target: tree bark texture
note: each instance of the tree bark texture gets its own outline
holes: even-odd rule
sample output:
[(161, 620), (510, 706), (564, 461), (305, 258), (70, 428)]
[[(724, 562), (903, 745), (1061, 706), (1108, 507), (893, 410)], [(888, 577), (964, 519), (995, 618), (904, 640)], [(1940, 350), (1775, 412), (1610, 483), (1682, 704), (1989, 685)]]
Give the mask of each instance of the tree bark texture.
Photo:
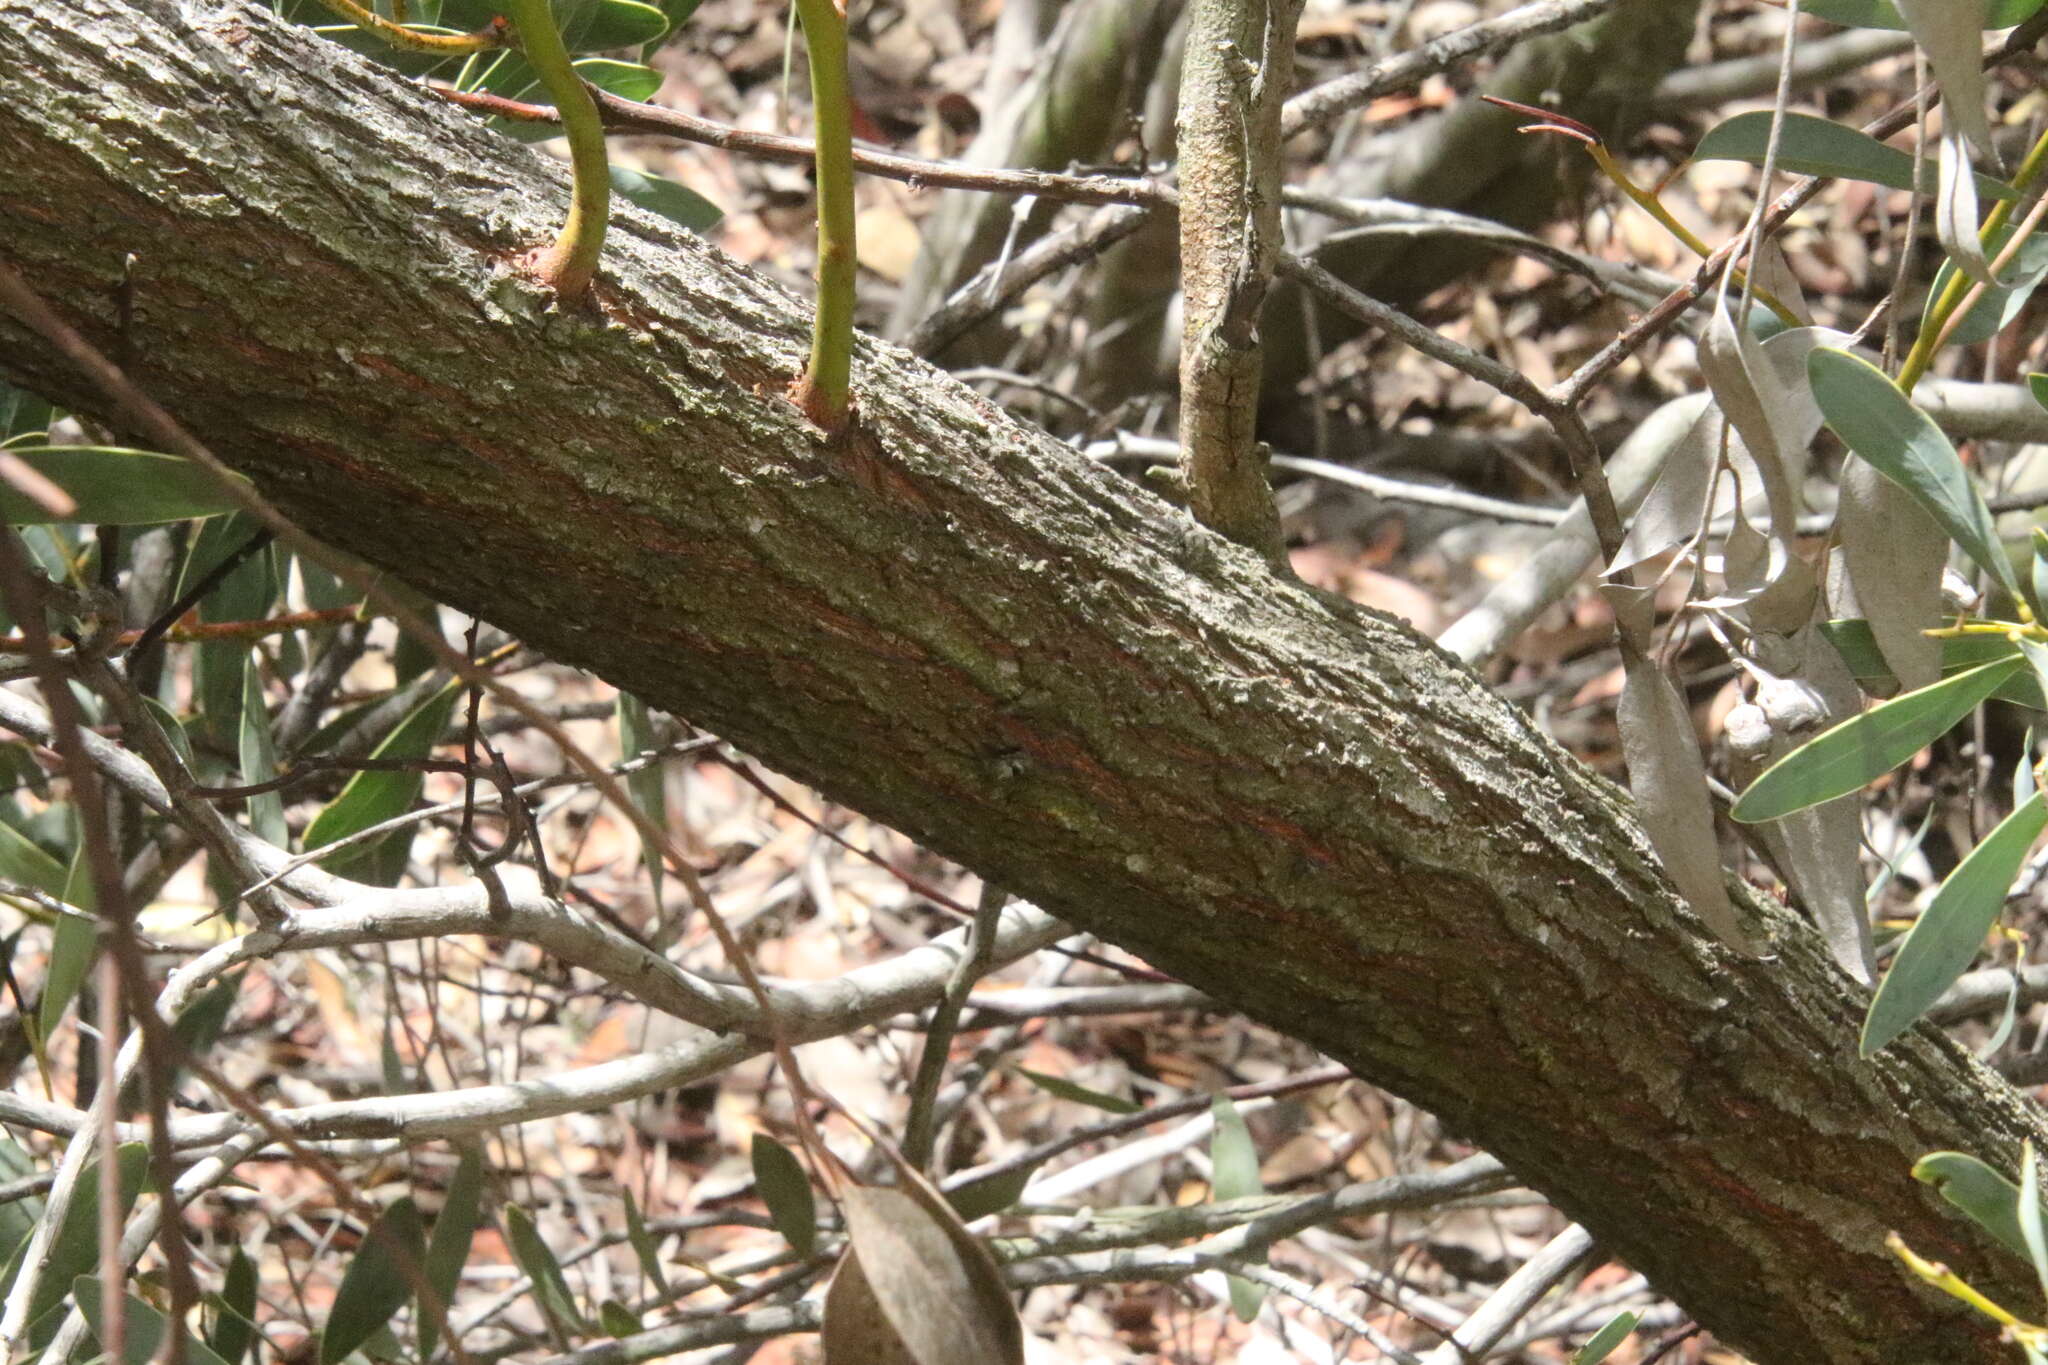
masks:
[[(0, 252), (102, 347), (115, 346), (113, 284), (136, 255), (135, 378), (304, 525), (343, 548), (683, 716), (1407, 1096), (1494, 1152), (1722, 1336), (1764, 1362), (1992, 1362), (2006, 1357), (1979, 1321), (1909, 1284), (1880, 1244), (1888, 1226), (2024, 1310), (2031, 1276), (1987, 1248), (1907, 1171), (1922, 1152), (1959, 1147), (2011, 1169), (2022, 1137), (2044, 1135), (2022, 1098), (1929, 1028), (1860, 1063), (1855, 1034), (1864, 1000), (1805, 926), (1775, 907), (1741, 902), (1774, 955), (1738, 961), (1701, 933), (1654, 864), (1626, 802), (1447, 657), (1398, 623), (1275, 579), (1262, 561), (909, 357), (864, 341), (855, 361), (861, 428), (830, 446), (780, 396), (805, 361), (806, 308), (697, 239), (629, 208), (619, 210), (592, 306), (564, 311), (509, 267), (558, 220), (569, 189), (563, 169), (264, 9), (209, 0), (0, 1)], [(0, 370), (87, 413), (108, 407), (14, 320), (0, 318)]]
[(1183, 63), (1177, 132), (1180, 180), (1180, 254), (1185, 302), (1180, 367), (1180, 441), (1189, 506), (1200, 523), (1282, 565), (1286, 554), (1275, 501), (1255, 438), (1261, 364), (1258, 323), (1281, 248), (1281, 106), (1291, 89), (1294, 37), (1302, 0), (1191, 0)]

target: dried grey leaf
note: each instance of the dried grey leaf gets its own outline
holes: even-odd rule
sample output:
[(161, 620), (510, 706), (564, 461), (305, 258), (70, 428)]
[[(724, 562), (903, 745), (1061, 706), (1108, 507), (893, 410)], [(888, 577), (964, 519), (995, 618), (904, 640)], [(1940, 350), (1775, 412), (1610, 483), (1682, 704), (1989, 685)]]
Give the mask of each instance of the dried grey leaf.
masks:
[(1689, 713), (1675, 686), (1651, 660), (1634, 651), (1624, 651), (1625, 680), (1619, 707), (1619, 723), (1631, 789), (1639, 805), (1646, 834), (1672, 880), (1691, 909), (1723, 944), (1744, 955), (1755, 956), (1758, 948), (1739, 923), (1726, 889), (1704, 768)]

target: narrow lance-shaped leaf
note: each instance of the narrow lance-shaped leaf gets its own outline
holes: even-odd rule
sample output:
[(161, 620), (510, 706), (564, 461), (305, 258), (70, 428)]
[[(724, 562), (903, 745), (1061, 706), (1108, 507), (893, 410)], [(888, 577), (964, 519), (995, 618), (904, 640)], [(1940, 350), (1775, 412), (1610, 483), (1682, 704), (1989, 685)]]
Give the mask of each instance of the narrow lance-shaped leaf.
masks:
[(214, 1303), (214, 1317), (207, 1335), (207, 1347), (227, 1365), (240, 1365), (257, 1335), (255, 1319), (258, 1288), (257, 1266), (241, 1247), (237, 1246), (226, 1270), (222, 1289)]
[(1937, 238), (1952, 263), (1974, 282), (1994, 290), (2000, 286), (1980, 237), (1981, 223), (1979, 200), (1964, 133), (1956, 126), (1945, 129), (1939, 142), (1937, 186), (1934, 211)]
[(2024, 1257), (2030, 1255), (2018, 1213), (2019, 1187), (1976, 1157), (1957, 1152), (1935, 1152), (1922, 1157), (1912, 1168), (1913, 1177), (1933, 1187), (1944, 1199), (1962, 1211), (2015, 1254)]
[(411, 1281), (404, 1270), (408, 1262), (416, 1271), (424, 1264), (425, 1244), (420, 1216), (413, 1200), (408, 1196), (398, 1198), (372, 1225), (347, 1266), (320, 1338), (319, 1365), (336, 1365), (388, 1324), (411, 1293)]
[(1639, 805), (1644, 828), (1666, 871), (1690, 908), (1722, 943), (1738, 952), (1754, 955), (1756, 948), (1737, 920), (1725, 887), (1704, 770), (1689, 714), (1676, 689), (1655, 663), (1632, 649), (1624, 657), (1624, 686), (1617, 713), (1631, 790)]
[(756, 1133), (752, 1139), (750, 1155), (757, 1186), (777, 1230), (800, 1256), (808, 1258), (815, 1248), (816, 1232), (814, 1197), (808, 1173), (789, 1149), (766, 1134)]
[[(156, 1359), (169, 1329), (168, 1319), (154, 1307), (132, 1294), (124, 1294), (122, 1365), (148, 1365)], [(95, 1339), (103, 1339), (105, 1328), (103, 1316), (102, 1281), (95, 1276), (83, 1275), (72, 1281), (75, 1301)], [(218, 1353), (179, 1328), (184, 1337), (183, 1354), (187, 1365), (230, 1365)]]
[(1942, 110), (1946, 126), (1954, 128), (1988, 157), (1996, 157), (1987, 115), (1982, 34), (1988, 15), (1988, 0), (1892, 0), (1924, 55), (1942, 94)]
[(1838, 725), (1774, 763), (1740, 796), (1730, 815), (1740, 822), (1766, 821), (1853, 792), (1902, 763), (1953, 726), (2025, 666), (2017, 654), (1948, 677), (1928, 687), (1890, 699)]
[[(648, 707), (635, 695), (621, 690), (615, 704), (623, 758), (631, 759), (654, 750), (657, 741)], [(627, 775), (628, 790), (634, 802), (657, 828), (667, 827), (666, 785), (661, 764), (655, 763), (636, 769)], [(650, 846), (642, 839), (642, 859), (648, 871), (656, 906), (660, 906), (664, 871), (660, 849)]]
[(2040, 1177), (2037, 1153), (2030, 1137), (2023, 1142), (2021, 1191), (2017, 1209), (2018, 1222), (2044, 1296), (2048, 1299), (2048, 1232), (2044, 1232)]
[(1625, 1310), (1616, 1314), (1572, 1357), (1571, 1365), (1600, 1365), (1632, 1334), (1640, 1320), (1640, 1314), (1633, 1311)]
[[(1217, 1094), (1212, 1101), (1214, 1128), (1211, 1143), (1212, 1195), (1219, 1203), (1263, 1194), (1256, 1150), (1241, 1113), (1227, 1095)], [(1250, 1322), (1257, 1316), (1265, 1294), (1261, 1286), (1237, 1276), (1227, 1277), (1232, 1310), (1241, 1322)]]
[(531, 1279), (534, 1297), (556, 1332), (563, 1337), (589, 1335), (590, 1328), (583, 1318), (559, 1262), (537, 1231), (532, 1216), (520, 1206), (507, 1205), (505, 1211), (510, 1245), (519, 1267)]
[(1941, 430), (1880, 370), (1847, 351), (1821, 347), (1808, 360), (1814, 395), (1828, 423), (1855, 453), (1912, 495), (1960, 547), (2016, 599), (2023, 595), (1988, 508), (1957, 453)]
[[(418, 797), (425, 777), (418, 771), (380, 771), (355, 773), (338, 796), (315, 817), (302, 837), (305, 848), (313, 850), (405, 813)], [(412, 712), (373, 750), (373, 757), (389, 759), (425, 757), (447, 726), (459, 693), (453, 684), (436, 692)], [(370, 845), (352, 845), (324, 860), (327, 865), (342, 867), (370, 852)]]
[(211, 473), (179, 457), (123, 448), (84, 446), (16, 446), (9, 452), (72, 496), (77, 509), (62, 519), (0, 480), (0, 519), (14, 525), (43, 524), (61, 520), (100, 525), (139, 525), (214, 516), (234, 510), (236, 504)]
[[(54, 1337), (63, 1317), (62, 1309), (75, 1279), (91, 1270), (98, 1261), (101, 1163), (94, 1159), (78, 1177), (62, 1223), (52, 1241), (42, 1276), (38, 1280), (28, 1313), (31, 1346), (39, 1352)], [(144, 1143), (124, 1143), (116, 1150), (117, 1208), (124, 1223), (140, 1195), (147, 1166), (147, 1149)]]
[(66, 879), (62, 900), (82, 913), (60, 913), (54, 924), (49, 965), (37, 1014), (39, 1037), (50, 1039), (82, 986), (97, 950), (97, 928), (92, 916), (96, 900), (83, 839), (76, 845)]
[[(1892, 0), (1802, 0), (1801, 13), (1840, 25), (1905, 31), (1908, 26)], [(2019, 24), (2041, 9), (2045, 0), (1991, 0), (1983, 20), (1985, 30), (2000, 29)]]
[[(1934, 178), (1923, 173), (1916, 183), (1915, 157), (1855, 129), (1813, 115), (1789, 113), (1784, 118), (1777, 165), (1783, 170), (1800, 174), (1860, 180), (1896, 189), (1930, 192), (1935, 188)], [(1761, 166), (1768, 144), (1772, 114), (1768, 109), (1738, 114), (1707, 132), (1694, 151), (1694, 160), (1735, 160)], [(1979, 195), (2013, 200), (2019, 196), (2007, 186), (1989, 177), (1978, 176), (1975, 185)]]
[[(483, 1177), (483, 1153), (479, 1144), (464, 1144), (455, 1174), (451, 1180), (424, 1259), (425, 1278), (444, 1315), (450, 1310), (463, 1267), (467, 1260), (480, 1215)], [(419, 1312), (420, 1359), (431, 1359), (438, 1344), (439, 1328), (435, 1315), (422, 1303)]]
[(1911, 1027), (1968, 968), (2000, 914), (2008, 892), (2029, 850), (2048, 823), (2048, 805), (2036, 798), (2011, 813), (1950, 874), (1904, 940), (1871, 1005), (1860, 1042), (1861, 1056), (1870, 1057)]
[[(238, 745), (242, 782), (254, 786), (274, 779), (279, 773), (256, 653), (251, 650), (244, 662)], [(269, 791), (246, 799), (251, 828), (262, 838), (277, 848), (288, 848), (288, 836), (281, 794)]]
[(1042, 1162), (1033, 1163), (1000, 1170), (990, 1175), (948, 1188), (943, 1193), (962, 1221), (970, 1223), (981, 1217), (1008, 1209), (1020, 1199)]
[(636, 1199), (630, 1187), (622, 1187), (624, 1201), (628, 1238), (643, 1271), (653, 1283), (661, 1296), (667, 1298), (671, 1294), (657, 1251), (656, 1245), (649, 1231)]
[(1086, 1087), (1060, 1077), (1018, 1066), (1013, 1069), (1035, 1086), (1060, 1099), (1082, 1104), (1113, 1114), (1126, 1115), (1138, 1113), (1142, 1105)]

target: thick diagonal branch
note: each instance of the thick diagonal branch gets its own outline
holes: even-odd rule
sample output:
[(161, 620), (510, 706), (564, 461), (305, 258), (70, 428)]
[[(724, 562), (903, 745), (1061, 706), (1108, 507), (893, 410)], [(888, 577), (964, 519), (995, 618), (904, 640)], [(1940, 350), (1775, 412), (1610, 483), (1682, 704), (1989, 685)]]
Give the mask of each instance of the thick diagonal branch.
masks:
[[(1702, 935), (1657, 873), (1626, 803), (1439, 651), (1401, 626), (1275, 579), (1266, 563), (900, 353), (864, 343), (861, 434), (831, 447), (777, 395), (804, 363), (808, 318), (800, 303), (677, 229), (622, 209), (592, 312), (561, 312), (510, 263), (549, 233), (562, 172), (415, 89), (255, 7), (187, 0), (0, 1), (0, 252), (104, 348), (117, 327), (108, 287), (137, 255), (136, 377), (206, 441), (323, 537), (732, 741), (1441, 1114), (1759, 1362), (1996, 1362), (2006, 1357), (1976, 1322), (1907, 1285), (1880, 1245), (1888, 1226), (2022, 1308), (2036, 1291), (1907, 1174), (1923, 1151), (1958, 1147), (2007, 1165), (2037, 1125), (2017, 1095), (1927, 1028), (1864, 1064), (1854, 1054), (1863, 998), (1799, 921), (1743, 900), (1776, 956), (1736, 961)], [(0, 371), (89, 412), (105, 400), (23, 329), (0, 317)]]

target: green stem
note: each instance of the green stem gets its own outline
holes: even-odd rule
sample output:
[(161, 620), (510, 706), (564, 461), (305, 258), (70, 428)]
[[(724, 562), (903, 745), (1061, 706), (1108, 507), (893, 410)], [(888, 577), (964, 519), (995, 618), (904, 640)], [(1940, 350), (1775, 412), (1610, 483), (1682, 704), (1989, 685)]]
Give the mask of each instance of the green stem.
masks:
[(596, 106), (577, 74), (554, 19), (548, 0), (503, 0), (518, 30), (522, 51), (558, 110), (570, 147), (574, 192), (568, 217), (556, 241), (535, 256), (532, 269), (566, 301), (581, 297), (595, 276), (609, 216), (610, 179), (604, 131)]
[(850, 383), (857, 264), (850, 103), (846, 75), (846, 18), (833, 0), (796, 0), (811, 71), (818, 213), (818, 292), (811, 353), (807, 370), (794, 389), (793, 397), (812, 422), (833, 435), (843, 427), (851, 406)]
[[(1703, 259), (1711, 256), (1714, 250), (1667, 210), (1655, 194), (1636, 185), (1602, 144), (1595, 142), (1586, 144), (1595, 164), (1621, 192), (1674, 236), (1685, 246)], [(1801, 319), (1770, 291), (1759, 284), (1755, 289), (1755, 299), (1765, 304), (1788, 328), (1801, 326)], [(1745, 273), (1731, 265), (1729, 269), (1730, 283), (1738, 287), (1745, 286)]]
[(321, 0), (326, 7), (399, 49), (436, 56), (465, 56), (504, 45), (505, 36), (502, 24), (495, 23), (472, 34), (439, 34), (425, 33), (386, 19), (353, 0)]
[[(1931, 365), (1945, 337), (1952, 329), (1948, 326), (1951, 316), (1957, 313), (1970, 289), (1970, 280), (1955, 270), (1932, 308), (1903, 365), (1898, 380), (1901, 389), (1909, 395)], [(1980, 241), (1988, 245), (2010, 217), (2014, 207), (2048, 166), (2048, 132), (2044, 132), (2031, 149), (2012, 183), (2020, 198), (1999, 200), (1988, 213), (1980, 229)]]

